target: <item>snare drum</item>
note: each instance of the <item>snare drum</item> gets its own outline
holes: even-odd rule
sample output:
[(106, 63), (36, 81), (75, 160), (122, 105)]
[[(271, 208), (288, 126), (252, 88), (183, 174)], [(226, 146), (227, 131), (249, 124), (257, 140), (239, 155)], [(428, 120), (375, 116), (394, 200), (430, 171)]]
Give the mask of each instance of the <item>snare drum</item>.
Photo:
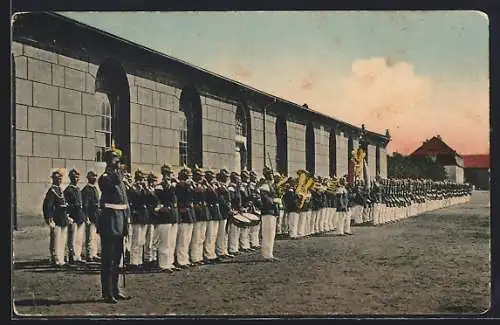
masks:
[(252, 226), (258, 225), (260, 222), (260, 218), (258, 216), (251, 213), (243, 213), (243, 216), (249, 220), (250, 220)]
[(234, 214), (231, 219), (234, 225), (241, 228), (249, 227), (252, 223), (250, 220), (241, 214)]

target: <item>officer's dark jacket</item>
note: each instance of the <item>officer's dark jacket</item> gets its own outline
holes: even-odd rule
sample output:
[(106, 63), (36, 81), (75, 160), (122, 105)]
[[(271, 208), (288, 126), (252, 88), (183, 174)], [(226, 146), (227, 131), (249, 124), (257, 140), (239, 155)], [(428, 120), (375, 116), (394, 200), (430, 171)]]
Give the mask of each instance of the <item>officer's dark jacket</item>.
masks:
[(67, 216), (67, 204), (64, 196), (60, 186), (52, 185), (47, 192), (44, 199), (43, 204), (43, 213), (45, 221), (48, 222), (51, 218), (56, 225), (63, 227), (68, 225)]
[(98, 191), (97, 186), (88, 184), (81, 190), (83, 205), (83, 209), (85, 216), (87, 216), (91, 222), (91, 223), (95, 224), (97, 222), (99, 206), (99, 195)]
[(194, 183), (193, 201), (196, 221), (208, 221), (210, 216), (207, 210), (206, 203), (206, 189), (204, 185), (200, 181)]
[(130, 208), (123, 210), (118, 210), (107, 208), (105, 208), (105, 203), (129, 205), (125, 186), (122, 181), (123, 177), (123, 173), (119, 170), (113, 171), (108, 170), (98, 178), (98, 184), (101, 191), (100, 205), (102, 212), (98, 219), (97, 229), (101, 236), (101, 237), (112, 236), (126, 236), (128, 231), (127, 221), (130, 216)]
[(276, 192), (273, 184), (266, 182), (260, 187), (260, 191), (262, 204), (262, 209), (261, 211), (262, 215), (271, 215), (278, 216), (279, 213), (278, 208), (274, 200), (276, 197)]
[(285, 192), (283, 199), (284, 208), (286, 212), (299, 212), (298, 204), (299, 200), (299, 196), (296, 193), (295, 189), (291, 188), (288, 188)]
[(218, 197), (219, 207), (221, 214), (222, 221), (228, 218), (231, 212), (231, 193), (226, 185), (221, 183), (217, 189), (216, 190)]
[(184, 181), (180, 181), (175, 188), (175, 192), (178, 202), (178, 208), (180, 220), (180, 223), (194, 223), (196, 220), (195, 213), (193, 207), (193, 201), (194, 187), (191, 181), (189, 182)]
[(251, 205), (252, 205), (251, 212), (257, 215), (261, 215), (262, 203), (259, 191), (255, 182), (249, 182), (248, 185), (248, 189), (249, 197)]
[(218, 182), (214, 179), (210, 181), (209, 185), (206, 186), (205, 197), (208, 211), (208, 215), (207, 220), (222, 220), (222, 217), (219, 205), (219, 197), (217, 191), (218, 186)]
[(249, 184), (245, 182), (241, 182), (239, 185), (238, 189), (241, 197), (241, 201), (242, 207), (247, 208), (249, 208), (251, 204), (251, 200), (249, 191), (248, 190), (248, 186)]
[(155, 218), (155, 223), (160, 224), (174, 224), (179, 222), (179, 215), (177, 205), (177, 199), (175, 191), (175, 183), (166, 184), (168, 183), (166, 181), (162, 181), (155, 189), (155, 192), (160, 204), (164, 206), (156, 213)]
[(336, 204), (337, 212), (346, 212), (349, 206), (349, 200), (348, 196), (349, 194), (346, 188), (344, 187), (340, 187), (339, 189), (338, 187), (336, 194), (335, 193), (336, 200)]
[(79, 225), (83, 223), (84, 221), (83, 203), (81, 191), (79, 187), (69, 184), (64, 191), (64, 194), (68, 207), (67, 211), (69, 215), (75, 222), (75, 223)]
[(130, 199), (131, 219), (131, 224), (147, 224), (152, 221), (152, 211), (149, 207), (149, 202), (152, 201), (149, 197), (150, 195), (144, 185), (134, 184), (133, 190), (129, 191), (128, 195)]
[(311, 208), (313, 211), (317, 211), (321, 209), (323, 206), (323, 198), (322, 193), (318, 192), (319, 191), (312, 190), (311, 193), (312, 197), (311, 198)]
[(231, 208), (234, 210), (239, 211), (242, 207), (242, 203), (241, 194), (238, 188), (238, 185), (234, 183), (230, 183), (228, 186), (228, 190), (230, 191), (230, 196)]

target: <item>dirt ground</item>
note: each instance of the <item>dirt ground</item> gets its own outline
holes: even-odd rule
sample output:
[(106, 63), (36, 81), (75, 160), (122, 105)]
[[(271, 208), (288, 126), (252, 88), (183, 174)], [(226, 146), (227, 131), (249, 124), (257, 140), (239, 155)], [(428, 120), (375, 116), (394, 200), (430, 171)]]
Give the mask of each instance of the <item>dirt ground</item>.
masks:
[(384, 314), (389, 315), (418, 314), (483, 313), (490, 306), (490, 217), (488, 192), (475, 192), (470, 203), (436, 211), (395, 223), (377, 227), (354, 227), (355, 236), (337, 237), (331, 236), (315, 237), (299, 240), (277, 240), (275, 246), (275, 256), (281, 259), (278, 263), (260, 262), (256, 252), (220, 264), (195, 267), (171, 274), (160, 273), (126, 274), (126, 291), (134, 299), (113, 305), (101, 303), (98, 266), (71, 270), (54, 270), (47, 265), (48, 243), (48, 230), (41, 228), (28, 228), (14, 233), (15, 264), (12, 279), (16, 313), (23, 315), (242, 315), (282, 316), (289, 315), (356, 315)]

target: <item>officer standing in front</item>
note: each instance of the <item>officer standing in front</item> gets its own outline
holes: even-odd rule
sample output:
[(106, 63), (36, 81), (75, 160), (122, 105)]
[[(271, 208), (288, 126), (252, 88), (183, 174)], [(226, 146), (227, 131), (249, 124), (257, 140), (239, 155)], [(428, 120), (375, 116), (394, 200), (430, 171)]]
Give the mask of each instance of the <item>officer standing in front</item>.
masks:
[(102, 210), (102, 214), (98, 219), (98, 229), (101, 239), (102, 260), (101, 269), (101, 281), (103, 298), (106, 303), (117, 303), (117, 300), (129, 300), (131, 297), (124, 295), (120, 292), (118, 279), (119, 273), (119, 265), (123, 252), (123, 242), (128, 230), (127, 220), (130, 218), (130, 211), (125, 186), (123, 182), (123, 173), (118, 167), (122, 152), (116, 149), (113, 144), (112, 148), (107, 150), (104, 155), (105, 161), (107, 165), (105, 171), (99, 178), (98, 183), (101, 193), (100, 205)]

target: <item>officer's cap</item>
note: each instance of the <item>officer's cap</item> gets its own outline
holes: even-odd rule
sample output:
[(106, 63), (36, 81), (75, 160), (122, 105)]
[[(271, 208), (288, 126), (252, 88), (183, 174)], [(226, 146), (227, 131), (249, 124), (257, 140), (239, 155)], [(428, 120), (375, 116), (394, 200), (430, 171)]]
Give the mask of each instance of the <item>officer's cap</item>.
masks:
[(197, 165), (195, 165), (195, 168), (193, 170), (193, 174), (195, 174), (203, 176), (205, 172), (204, 170)]
[(250, 171), (250, 176), (253, 177), (257, 177), (258, 176), (256, 172), (253, 170)]
[(214, 176), (214, 172), (213, 171), (208, 169), (208, 170), (205, 171), (205, 176), (208, 176), (206, 175), (211, 176), (213, 177)]
[(239, 177), (240, 176), (239, 173), (238, 173), (234, 171), (232, 173), (231, 171), (230, 177)]
[(157, 180), (158, 178), (158, 176), (152, 172), (151, 171), (148, 175), (147, 179), (148, 177), (148, 180), (152, 181), (150, 180)]
[(182, 169), (180, 170), (178, 174), (181, 175), (188, 176), (188, 177), (192, 176), (192, 174), (191, 170), (188, 166), (184, 165)]
[(65, 172), (65, 169), (63, 168), (58, 168), (54, 170), (53, 169), (52, 176), (51, 174), (52, 178), (60, 177), (63, 177)]
[(161, 171), (162, 175), (168, 174), (172, 174), (172, 169), (170, 165), (165, 164), (161, 166)]
[(93, 177), (97, 177), (97, 173), (94, 171), (92, 170), (87, 173), (87, 178)]
[(80, 172), (76, 169), (74, 168), (70, 170), (68, 174), (69, 176), (80, 175)]
[(245, 169), (241, 171), (240, 176), (243, 177), (248, 177), (250, 176), (249, 172)]
[(145, 176), (144, 172), (142, 170), (138, 169), (135, 172), (134, 176), (136, 180), (137, 179), (144, 178)]

